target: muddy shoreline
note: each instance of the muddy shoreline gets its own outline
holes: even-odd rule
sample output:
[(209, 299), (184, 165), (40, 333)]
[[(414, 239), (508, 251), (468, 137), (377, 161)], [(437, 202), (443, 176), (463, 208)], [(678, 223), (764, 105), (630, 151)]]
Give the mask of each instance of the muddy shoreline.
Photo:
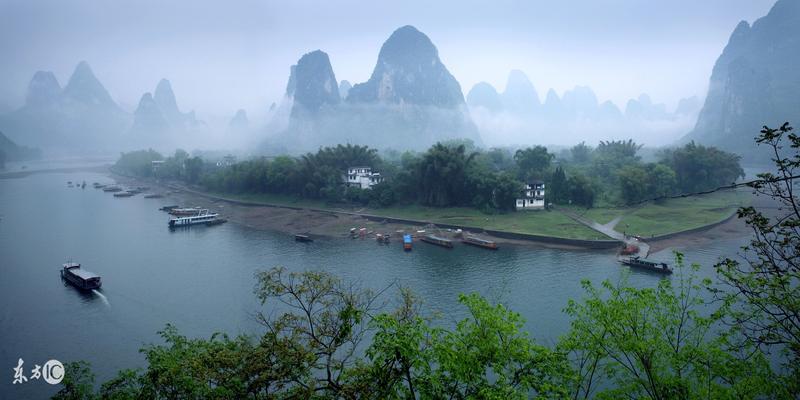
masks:
[[(206, 208), (218, 213), (231, 222), (254, 229), (274, 231), (291, 235), (296, 234), (305, 234), (315, 237), (347, 238), (351, 228), (364, 228), (371, 233), (367, 236), (373, 239), (375, 234), (390, 234), (396, 241), (404, 233), (415, 233), (423, 231), (458, 240), (458, 235), (455, 230), (406, 221), (401, 223), (371, 218), (351, 213), (286, 207), (271, 205), (260, 205), (221, 198), (179, 186), (160, 183), (147, 179), (134, 178), (111, 173), (110, 176), (120, 184), (130, 186), (150, 186), (150, 192), (164, 193), (164, 198), (154, 201), (154, 207), (164, 204)], [(747, 229), (738, 219), (734, 218), (710, 228), (650, 242), (651, 252), (706, 241), (711, 241), (740, 234)], [(544, 248), (554, 248), (578, 250), (591, 250), (594, 246), (575, 244), (551, 243), (544, 241), (499, 237), (480, 231), (466, 231), (483, 238), (495, 241), (501, 245), (509, 245)], [(593, 248), (597, 250), (609, 251), (609, 248), (601, 249)]]
[[(165, 196), (160, 199), (153, 199), (154, 208), (164, 205), (175, 205), (205, 208), (218, 213), (230, 222), (253, 229), (274, 231), (291, 235), (298, 234), (306, 234), (314, 237), (349, 238), (351, 228), (365, 228), (369, 233), (368, 238), (373, 238), (378, 233), (391, 235), (394, 240), (400, 240), (400, 236), (404, 233), (418, 234), (423, 232), (458, 240), (458, 235), (455, 229), (438, 227), (434, 228), (423, 223), (399, 223), (376, 219), (350, 213), (268, 205), (245, 204), (202, 193), (194, 192), (190, 189), (152, 180), (131, 177), (110, 173), (110, 177), (122, 186), (146, 186), (150, 188), (147, 192), (159, 193)], [(591, 247), (529, 240), (505, 238), (490, 235), (482, 231), (464, 230), (476, 236), (494, 241), (501, 245), (510, 245), (540, 248), (553, 248), (577, 250), (587, 250)]]

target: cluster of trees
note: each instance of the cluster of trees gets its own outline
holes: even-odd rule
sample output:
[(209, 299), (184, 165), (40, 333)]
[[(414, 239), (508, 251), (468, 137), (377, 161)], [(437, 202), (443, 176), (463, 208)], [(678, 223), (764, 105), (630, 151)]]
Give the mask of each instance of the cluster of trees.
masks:
[[(599, 199), (607, 204), (630, 203), (677, 193), (704, 190), (732, 182), (743, 174), (738, 156), (712, 148), (690, 143), (683, 147), (663, 152), (658, 162), (644, 163), (638, 153), (642, 146), (630, 140), (601, 142), (595, 149), (582, 143), (572, 148), (567, 157), (558, 158), (541, 145), (517, 150), (502, 149), (478, 150), (470, 142), (456, 141), (436, 144), (423, 153), (387, 154), (382, 158), (375, 149), (351, 144), (325, 148), (297, 157), (285, 156), (252, 159), (221, 168), (179, 150), (171, 157), (165, 158), (153, 150), (147, 150), (124, 153), (114, 167), (116, 171), (142, 176), (152, 176), (151, 160), (164, 160), (158, 172), (159, 178), (181, 179), (193, 184), (200, 184), (212, 191), (230, 193), (264, 193), (289, 195), (335, 202), (347, 202), (378, 207), (402, 203), (412, 203), (440, 207), (473, 207), (489, 212), (513, 210), (516, 198), (520, 195), (526, 182), (542, 179), (546, 184), (546, 202), (556, 204), (574, 204), (591, 208)], [(368, 190), (344, 185), (343, 176), (349, 166), (366, 166), (382, 173), (384, 181)]]
[[(644, 163), (638, 153), (642, 146), (630, 140), (621, 141), (601, 141), (595, 149), (582, 143), (570, 148), (569, 157), (564, 164), (569, 176), (587, 176), (590, 186), (595, 188), (604, 203), (611, 204), (630, 204), (652, 199), (659, 199), (670, 195), (710, 190), (725, 185), (730, 185), (745, 174), (739, 163), (740, 156), (714, 148), (699, 145), (692, 142), (681, 147), (665, 150), (660, 153), (656, 162)], [(560, 171), (554, 171), (551, 189), (559, 193), (558, 188), (564, 179), (556, 175)], [(554, 202), (558, 203), (560, 199), (556, 198)]]
[(600, 288), (584, 281), (584, 299), (569, 301), (565, 311), (572, 319), (569, 331), (553, 346), (540, 345), (524, 331), (521, 317), (501, 304), (493, 304), (475, 293), (458, 298), (467, 311), (467, 317), (448, 327), (428, 314), (410, 290), (400, 288), (395, 309), (378, 308), (380, 296), (323, 272), (289, 272), (279, 267), (257, 273), (256, 297), (271, 311), (256, 315), (265, 328), (260, 335), (231, 337), (219, 333), (208, 339), (188, 339), (170, 325), (161, 333), (165, 344), (145, 346), (146, 369), (124, 370), (95, 390), (92, 370), (83, 362), (70, 363), (56, 399), (96, 399), (239, 398), (270, 399), (299, 398), (489, 398), (493, 399), (556, 398), (564, 399), (613, 398), (681, 399), (740, 398), (796, 399), (800, 394), (800, 271), (797, 261), (800, 238), (800, 207), (791, 181), (800, 167), (800, 140), (787, 124), (779, 129), (765, 129), (759, 141), (779, 151), (783, 140), (788, 138), (795, 155), (777, 158), (777, 174), (762, 174), (753, 189), (783, 204), (786, 214), (767, 216), (750, 206), (739, 210), (739, 215), (755, 232), (750, 245), (736, 259), (726, 259), (715, 266), (720, 282), (696, 279), (697, 265), (686, 267), (682, 256), (676, 253), (676, 278), (660, 280), (657, 287), (640, 289), (622, 283), (603, 282)]
[[(191, 183), (198, 183), (202, 175), (212, 172), (213, 166), (204, 162), (199, 156), (191, 157), (186, 151), (179, 149), (171, 156), (166, 158), (155, 150), (149, 149), (122, 153), (120, 157), (112, 167), (112, 171), (125, 175), (132, 175), (142, 177), (152, 177), (162, 179), (182, 180)], [(163, 161), (156, 169), (153, 165), (153, 161)]]

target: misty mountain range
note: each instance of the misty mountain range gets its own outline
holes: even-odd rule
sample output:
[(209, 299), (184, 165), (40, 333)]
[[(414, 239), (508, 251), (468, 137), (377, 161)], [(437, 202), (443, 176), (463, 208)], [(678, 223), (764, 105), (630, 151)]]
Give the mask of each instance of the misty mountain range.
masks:
[(469, 115), (460, 85), (439, 59), (438, 51), (429, 38), (412, 26), (405, 26), (394, 31), (381, 48), (372, 74), (368, 81), (351, 85), (347, 80), (338, 84), (328, 56), (325, 52), (318, 50), (303, 55), (295, 65), (291, 67), (284, 104), (278, 109), (290, 109), (285, 130), (273, 134), (267, 142), (267, 150), (296, 152), (315, 149), (319, 146), (343, 143), (364, 144), (380, 148), (411, 149), (422, 150), (438, 141), (460, 138), (465, 138), (481, 144), (481, 138)]
[[(500, 136), (505, 144), (522, 144), (534, 141), (540, 143), (556, 143), (560, 141), (552, 137), (555, 131), (570, 137), (578, 136), (597, 140), (633, 137), (643, 140), (642, 135), (656, 133), (667, 137), (663, 139), (648, 138), (647, 142), (666, 144), (678, 135), (685, 133), (694, 122), (702, 106), (698, 97), (682, 98), (677, 108), (670, 113), (664, 104), (654, 104), (647, 94), (642, 94), (636, 99), (629, 99), (623, 111), (611, 101), (600, 102), (592, 89), (586, 86), (578, 86), (563, 93), (561, 97), (551, 88), (541, 102), (537, 91), (524, 72), (513, 69), (509, 75), (505, 89), (501, 94), (489, 83), (481, 82), (472, 87), (466, 98), (472, 115), (483, 133), (489, 131)], [(562, 140), (560, 144), (571, 144)]]
[(303, 55), (290, 70), (283, 100), (269, 107), (269, 121), (253, 123), (243, 109), (213, 130), (190, 112), (181, 112), (169, 81), (161, 80), (153, 92), (143, 94), (133, 114), (120, 108), (84, 61), (79, 64), (63, 89), (52, 72), (37, 71), (30, 82), (24, 106), (0, 117), (0, 128), (12, 140), (21, 145), (78, 152), (140, 148), (201, 147), (209, 136), (224, 140), (247, 133), (258, 139), (261, 152), (299, 152), (339, 143), (364, 144), (380, 148), (423, 149), (438, 141), (465, 137), (481, 145), (573, 144), (581, 139), (591, 143), (600, 140), (631, 138), (639, 142), (667, 145), (690, 140), (714, 145), (746, 155), (753, 152), (752, 139), (763, 124), (773, 125), (800, 119), (800, 68), (800, 34), (794, 28), (800, 20), (800, 1), (779, 0), (768, 14), (751, 24), (740, 22), (714, 67), (703, 106), (697, 97), (683, 98), (673, 111), (643, 94), (622, 106), (600, 100), (591, 88), (579, 85), (560, 95), (550, 88), (542, 97), (523, 71), (512, 70), (502, 92), (486, 82), (476, 84), (465, 97), (459, 83), (442, 62), (432, 40), (411, 25), (396, 29), (381, 47), (369, 80), (353, 84), (346, 80), (338, 81), (327, 53), (317, 50)]

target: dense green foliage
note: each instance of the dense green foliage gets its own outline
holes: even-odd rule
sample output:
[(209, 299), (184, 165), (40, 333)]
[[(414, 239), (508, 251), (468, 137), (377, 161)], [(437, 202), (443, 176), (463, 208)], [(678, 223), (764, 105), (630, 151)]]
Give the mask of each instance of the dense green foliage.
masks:
[(672, 150), (666, 151), (663, 158), (665, 164), (674, 170), (679, 190), (683, 192), (692, 192), (708, 190), (725, 185), (729, 185), (740, 176), (744, 177), (744, 172), (739, 164), (740, 157), (720, 150), (716, 148), (703, 146), (691, 142), (683, 147)]
[(291, 273), (279, 267), (257, 274), (256, 294), (268, 311), (256, 315), (265, 328), (261, 335), (230, 337), (218, 333), (207, 339), (189, 339), (170, 326), (160, 333), (165, 343), (142, 348), (147, 364), (144, 370), (124, 370), (95, 391), (91, 372), (85, 363), (68, 363), (67, 376), (55, 398), (62, 399), (155, 399), (188, 398), (218, 399), (357, 398), (392, 399), (409, 398), (512, 399), (623, 398), (679, 399), (692, 398), (793, 398), (787, 387), (772, 385), (781, 376), (772, 371), (764, 356), (753, 350), (753, 345), (734, 342), (736, 335), (716, 328), (729, 310), (703, 301), (700, 294), (710, 282), (697, 282), (694, 273), (699, 266), (685, 267), (677, 254), (677, 282), (664, 278), (656, 288), (636, 289), (624, 283), (603, 282), (601, 289), (585, 282), (586, 298), (570, 302), (564, 311), (572, 317), (572, 328), (552, 348), (539, 344), (525, 332), (522, 317), (500, 304), (493, 304), (475, 293), (459, 297), (468, 315), (453, 326), (426, 313), (420, 301), (408, 289), (400, 289), (396, 308), (384, 311), (378, 294), (343, 282), (327, 273), (310, 271)]
[[(598, 200), (608, 204), (631, 204), (693, 190), (706, 190), (737, 179), (742, 173), (737, 156), (692, 143), (680, 148), (665, 152), (660, 163), (643, 163), (637, 153), (642, 147), (631, 140), (602, 142), (594, 149), (582, 143), (572, 148), (568, 159), (558, 159), (541, 145), (517, 150), (494, 148), (484, 151), (476, 149), (471, 142), (457, 141), (436, 144), (422, 154), (390, 152), (381, 157), (375, 149), (350, 144), (324, 148), (298, 157), (280, 156), (272, 158), (260, 157), (221, 167), (190, 156), (181, 149), (167, 159), (152, 150), (124, 153), (114, 167), (115, 171), (141, 176), (154, 176), (151, 160), (164, 160), (155, 177), (182, 180), (216, 192), (240, 194), (275, 194), (322, 200), (332, 203), (346, 203), (382, 207), (398, 204), (417, 204), (436, 207), (471, 206), (488, 213), (511, 211), (526, 182), (542, 179), (546, 184), (545, 198), (548, 204), (574, 204), (592, 208)], [(354, 166), (370, 167), (384, 176), (384, 181), (368, 190), (344, 185), (344, 172)]]

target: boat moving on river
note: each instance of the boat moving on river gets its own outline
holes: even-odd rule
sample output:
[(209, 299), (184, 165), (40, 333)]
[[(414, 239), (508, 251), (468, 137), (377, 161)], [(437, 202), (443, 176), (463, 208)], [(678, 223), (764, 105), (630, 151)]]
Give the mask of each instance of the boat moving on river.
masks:
[(61, 277), (68, 282), (77, 288), (83, 290), (87, 290), (99, 289), (102, 284), (100, 276), (92, 272), (82, 269), (80, 263), (68, 262), (63, 265), (61, 272)]
[(201, 224), (210, 225), (216, 225), (217, 221), (218, 213), (211, 213), (206, 209), (204, 209), (199, 211), (197, 215), (177, 217), (171, 218), (168, 223), (169, 228), (174, 228)]
[(652, 271), (666, 274), (670, 274), (673, 272), (666, 263), (662, 262), (656, 262), (643, 259), (638, 256), (626, 258), (621, 259), (621, 262), (626, 265), (633, 267)]

